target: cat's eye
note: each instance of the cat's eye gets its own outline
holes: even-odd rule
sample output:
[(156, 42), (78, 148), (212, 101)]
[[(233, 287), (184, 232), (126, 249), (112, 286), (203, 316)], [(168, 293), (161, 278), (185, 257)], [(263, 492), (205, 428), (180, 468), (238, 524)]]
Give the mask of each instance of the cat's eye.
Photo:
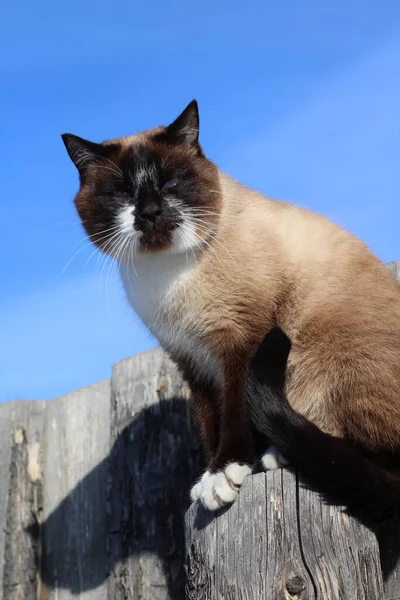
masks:
[(178, 177), (174, 177), (166, 182), (163, 186), (163, 189), (170, 189), (174, 187), (178, 184), (179, 180), (179, 178)]
[(112, 192), (112, 195), (117, 198), (129, 198), (131, 197), (131, 193), (127, 191), (116, 190)]

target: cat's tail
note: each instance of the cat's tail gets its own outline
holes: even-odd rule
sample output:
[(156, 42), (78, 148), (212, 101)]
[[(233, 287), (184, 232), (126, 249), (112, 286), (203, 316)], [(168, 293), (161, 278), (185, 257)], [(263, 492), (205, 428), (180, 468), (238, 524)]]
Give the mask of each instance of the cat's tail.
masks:
[(247, 382), (246, 399), (250, 420), (257, 431), (264, 436), (289, 462), (291, 466), (298, 469), (304, 481), (324, 495), (328, 501), (347, 507), (349, 513), (359, 518), (367, 524), (376, 524), (393, 519), (400, 518), (400, 479), (365, 457), (350, 441), (334, 437), (325, 433), (293, 409), (283, 393), (259, 382), (251, 376)]

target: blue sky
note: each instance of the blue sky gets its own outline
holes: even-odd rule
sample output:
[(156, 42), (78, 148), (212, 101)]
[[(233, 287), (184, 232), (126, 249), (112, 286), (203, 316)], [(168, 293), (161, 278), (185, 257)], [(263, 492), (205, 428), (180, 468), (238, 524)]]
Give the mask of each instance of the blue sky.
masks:
[(4, 5), (0, 24), (2, 136), (0, 150), (2, 170), (2, 233), (0, 239), (0, 401), (22, 398), (50, 398), (108, 377), (113, 363), (156, 344), (128, 307), (115, 272), (109, 272), (87, 246), (64, 268), (69, 259), (86, 244), (72, 201), (77, 188), (77, 175), (59, 136), (67, 130), (95, 141), (129, 133), (172, 120), (194, 96), (199, 101), (201, 117), (201, 141), (208, 155), (233, 176), (269, 195), (290, 201), (327, 215), (363, 239), (383, 261), (400, 259), (400, 3), (396, 0), (341, 0), (323, 3), (319, 0), (189, 2), (180, 1), (143, 3), (94, 1), (61, 3), (20, 1)]

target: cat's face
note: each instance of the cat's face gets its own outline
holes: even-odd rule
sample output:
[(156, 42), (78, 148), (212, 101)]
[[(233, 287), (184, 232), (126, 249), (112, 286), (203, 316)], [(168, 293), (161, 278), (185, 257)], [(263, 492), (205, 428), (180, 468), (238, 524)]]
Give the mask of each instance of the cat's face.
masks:
[(216, 167), (205, 158), (198, 142), (199, 122), (197, 104), (194, 100), (172, 124), (132, 136), (98, 144), (92, 143), (71, 134), (64, 134), (62, 137), (70, 157), (78, 169), (80, 176), (80, 188), (74, 202), (88, 236), (102, 251), (121, 261), (129, 254), (159, 251), (180, 252), (193, 249), (212, 235), (218, 219), (221, 198)]

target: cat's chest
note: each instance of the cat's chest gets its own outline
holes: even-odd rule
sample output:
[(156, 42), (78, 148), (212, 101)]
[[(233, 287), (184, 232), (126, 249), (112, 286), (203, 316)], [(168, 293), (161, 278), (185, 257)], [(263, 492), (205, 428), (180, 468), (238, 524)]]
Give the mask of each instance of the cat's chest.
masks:
[(173, 257), (162, 258), (156, 257), (142, 257), (133, 268), (131, 263), (120, 263), (120, 273), (128, 299), (134, 310), (154, 335), (158, 336), (167, 325), (173, 323), (178, 327), (182, 327), (190, 312), (189, 302), (186, 307), (182, 300), (190, 283), (190, 279), (194, 265)]
[(199, 298), (199, 292), (196, 284), (193, 280), (197, 275), (195, 271), (196, 265), (186, 257), (171, 257), (173, 260), (142, 260), (135, 264), (135, 272), (130, 265), (120, 265), (120, 273), (129, 302), (137, 314), (163, 347), (174, 357), (183, 357), (193, 365), (201, 378), (216, 382), (220, 380), (220, 371), (218, 363), (212, 348), (206, 341), (201, 330), (201, 314), (197, 311)]

